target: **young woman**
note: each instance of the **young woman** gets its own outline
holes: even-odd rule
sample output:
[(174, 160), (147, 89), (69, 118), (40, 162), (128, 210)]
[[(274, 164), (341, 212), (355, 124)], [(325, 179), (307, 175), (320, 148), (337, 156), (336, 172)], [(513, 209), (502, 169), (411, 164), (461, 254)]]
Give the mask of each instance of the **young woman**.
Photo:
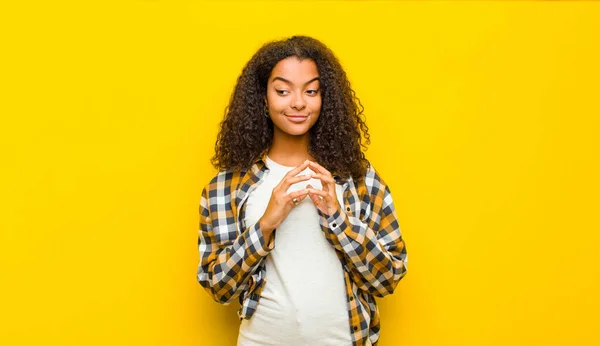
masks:
[(376, 345), (379, 339), (380, 321), (375, 298), (391, 294), (407, 270), (407, 255), (389, 188), (361, 151), (369, 141), (368, 128), (361, 117), (363, 110), (336, 56), (321, 41), (305, 36), (294, 36), (289, 39), (267, 43), (254, 54), (239, 76), (217, 138), (212, 164), (220, 171), (203, 190), (200, 203), (200, 213), (198, 281), (218, 303), (228, 304), (238, 298), (241, 305), (238, 315), (241, 320), (237, 345)]

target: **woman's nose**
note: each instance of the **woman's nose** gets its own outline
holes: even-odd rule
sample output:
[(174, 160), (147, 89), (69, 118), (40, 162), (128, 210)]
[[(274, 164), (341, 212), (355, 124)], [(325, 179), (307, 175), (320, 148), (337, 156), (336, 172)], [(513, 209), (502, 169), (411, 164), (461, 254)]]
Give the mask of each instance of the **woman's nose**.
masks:
[(292, 104), (292, 108), (299, 109), (301, 109), (305, 107), (306, 103), (301, 93), (299, 94), (297, 94), (293, 99)]

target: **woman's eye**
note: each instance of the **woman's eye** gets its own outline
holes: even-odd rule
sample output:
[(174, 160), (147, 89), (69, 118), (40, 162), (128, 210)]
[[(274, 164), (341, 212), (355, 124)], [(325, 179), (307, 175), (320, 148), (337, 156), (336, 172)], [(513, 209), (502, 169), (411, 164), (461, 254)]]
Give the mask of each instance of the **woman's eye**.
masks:
[(308, 90), (307, 93), (308, 91), (309, 95), (316, 95), (318, 92), (318, 90)]
[(282, 95), (286, 92), (288, 91), (284, 90), (281, 90), (275, 89), (278, 94), (281, 95)]

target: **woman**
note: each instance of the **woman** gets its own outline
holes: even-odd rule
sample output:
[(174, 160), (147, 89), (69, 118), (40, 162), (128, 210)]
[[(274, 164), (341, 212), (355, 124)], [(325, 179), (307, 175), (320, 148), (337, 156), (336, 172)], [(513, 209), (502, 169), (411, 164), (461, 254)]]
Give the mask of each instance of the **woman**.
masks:
[(294, 36), (288, 39), (269, 43), (260, 48), (246, 65), (238, 79), (218, 135), (212, 164), (220, 171), (203, 190), (200, 203), (199, 262), (197, 277), (199, 282), (217, 302), (228, 304), (238, 298), (241, 305), (238, 315), (241, 320), (237, 345), (375, 345), (379, 338), (379, 315), (375, 299), (392, 293), (407, 269), (407, 256), (389, 188), (364, 156), (362, 139), (369, 143), (368, 129), (362, 118), (362, 106), (351, 88), (345, 73), (335, 55), (321, 41), (305, 36)]

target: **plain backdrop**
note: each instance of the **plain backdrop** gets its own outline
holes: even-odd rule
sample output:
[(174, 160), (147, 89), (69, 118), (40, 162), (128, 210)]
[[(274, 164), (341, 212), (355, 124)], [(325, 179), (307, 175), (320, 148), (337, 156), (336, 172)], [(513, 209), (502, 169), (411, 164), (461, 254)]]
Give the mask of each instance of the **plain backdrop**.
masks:
[(372, 142), (366, 154), (391, 188), (409, 257), (408, 273), (393, 295), (379, 300), (382, 321), (381, 346), (462, 345), (599, 345), (597, 331), (598, 292), (599, 192), (599, 156), (600, 4), (591, 2), (461, 2), (321, 1), (263, 2), (123, 1), (4, 1), (0, 7), (0, 88), (0, 193), (2, 204), (0, 210), (0, 345), (235, 345), (238, 327), (235, 304), (226, 307), (213, 302), (196, 280), (199, 193), (216, 172), (209, 163), (221, 118), (242, 67), (263, 43), (296, 34), (310, 35), (323, 41), (338, 55), (364, 108)]

